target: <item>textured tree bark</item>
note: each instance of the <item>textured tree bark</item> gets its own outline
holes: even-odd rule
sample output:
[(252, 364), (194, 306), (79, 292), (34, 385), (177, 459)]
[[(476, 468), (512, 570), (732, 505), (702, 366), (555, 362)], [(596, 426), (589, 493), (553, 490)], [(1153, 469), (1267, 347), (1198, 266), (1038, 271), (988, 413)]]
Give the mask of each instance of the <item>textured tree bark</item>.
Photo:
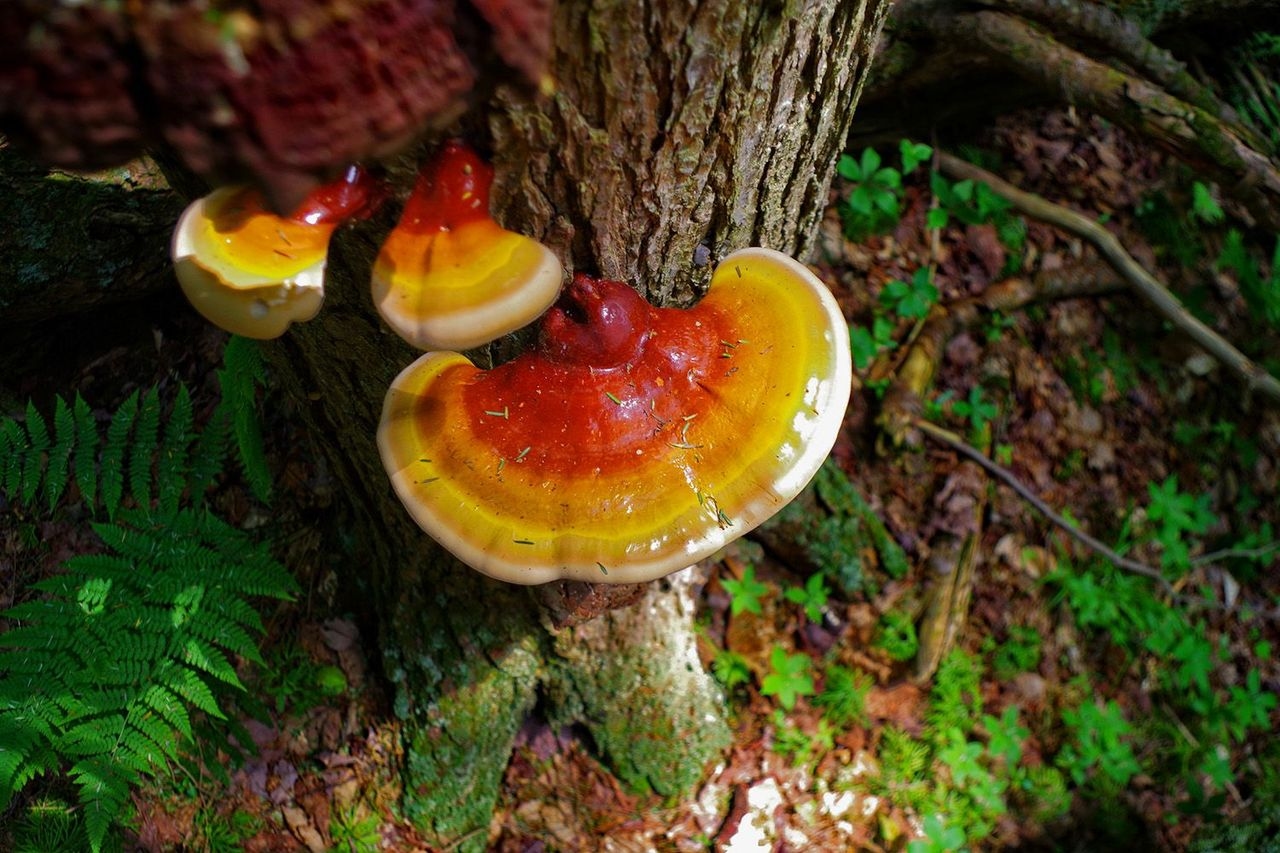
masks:
[(163, 178), (144, 160), (136, 161), (131, 169), (119, 169), (85, 178), (52, 172), (0, 145), (0, 294), (0, 333), (12, 341), (43, 321), (73, 313), (93, 311), (118, 302), (148, 296), (169, 278), (168, 240), (172, 226), (184, 203), (166, 188)]

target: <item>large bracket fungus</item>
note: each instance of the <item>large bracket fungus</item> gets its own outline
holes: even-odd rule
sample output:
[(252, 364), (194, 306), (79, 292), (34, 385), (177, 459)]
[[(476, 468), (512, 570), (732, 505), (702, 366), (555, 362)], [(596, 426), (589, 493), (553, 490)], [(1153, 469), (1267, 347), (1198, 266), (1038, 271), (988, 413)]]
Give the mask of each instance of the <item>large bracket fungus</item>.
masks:
[(564, 274), (556, 254), (532, 238), (502, 229), (491, 217), (488, 204), (494, 169), (462, 142), (451, 139), (422, 170), (398, 224), (380, 250), (372, 275), (372, 296), (382, 317), (397, 334), (419, 350), (466, 349), (481, 345), (533, 322), (556, 300)]
[(72, 2), (66, 0), (2, 0), (0, 16), (0, 132), (51, 164), (78, 170), (118, 165), (164, 142), (193, 170), (213, 183), (250, 181), (263, 188), (274, 211), (287, 211), (343, 164), (391, 153), (429, 128), (445, 126), (466, 107), (472, 89), (491, 66), (513, 68), (529, 87), (546, 90), (552, 13), (551, 0), (203, 0), (146, 0), (142, 2)]
[(359, 166), (351, 166), (341, 180), (317, 188), (289, 217), (280, 217), (266, 210), (261, 192), (246, 186), (224, 187), (188, 205), (175, 228), (171, 249), (176, 275), (189, 301), (205, 318), (229, 332), (264, 340), (282, 335), (291, 322), (312, 319), (323, 303), (323, 283), (329, 239), (340, 223), (370, 215), (385, 198), (385, 187)]
[(847, 327), (831, 293), (806, 267), (778, 252), (756, 248), (731, 253), (716, 269), (707, 296), (692, 309), (653, 308), (624, 284), (578, 276), (543, 322), (537, 346), (508, 363), (484, 372), (456, 352), (428, 352), (399, 375), (387, 395), (378, 435), (379, 450), (396, 492), (419, 525), (465, 563), (497, 579), (529, 584), (561, 579), (622, 583), (649, 581), (697, 562), (750, 530), (780, 509), (808, 483), (834, 444), (850, 394), (851, 366)]

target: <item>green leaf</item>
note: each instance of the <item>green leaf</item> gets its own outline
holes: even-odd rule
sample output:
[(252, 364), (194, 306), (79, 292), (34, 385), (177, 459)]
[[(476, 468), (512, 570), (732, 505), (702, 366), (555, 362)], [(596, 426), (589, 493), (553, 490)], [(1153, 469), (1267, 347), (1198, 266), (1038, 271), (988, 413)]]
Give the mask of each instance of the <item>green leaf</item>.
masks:
[(913, 172), (923, 162), (932, 157), (933, 151), (931, 147), (922, 143), (914, 143), (909, 140), (904, 139), (900, 141), (899, 147), (902, 163), (902, 171), (904, 175)]
[(225, 408), (230, 417), (232, 431), (246, 478), (255, 496), (264, 503), (270, 500), (272, 478), (267, 463), (256, 408), (256, 387), (266, 377), (258, 342), (233, 335), (224, 351), (224, 366), (217, 374), (222, 393), (220, 408)]
[(846, 180), (856, 182), (862, 180), (862, 174), (855, 159), (847, 154), (841, 154), (838, 159), (836, 169), (838, 174)]
[(173, 515), (177, 510), (181, 496), (186, 486), (185, 479), (188, 451), (193, 438), (193, 412), (189, 393), (185, 385), (180, 384), (169, 417), (164, 426), (164, 433), (157, 462), (157, 486), (158, 510), (161, 515)]
[(864, 216), (868, 216), (872, 214), (873, 210), (873, 203), (870, 190), (866, 184), (857, 186), (850, 195), (848, 201), (848, 205), (849, 209), (858, 214)]
[(787, 600), (802, 606), (810, 622), (817, 623), (822, 622), (822, 610), (827, 604), (829, 591), (826, 585), (826, 579), (823, 573), (818, 572), (808, 578), (804, 587), (791, 587), (786, 590), (784, 595)]
[(44, 455), (49, 449), (50, 441), (47, 425), (32, 403), (28, 401), (25, 414), (25, 421), (28, 440), (26, 448), (26, 456), (22, 472), (22, 488), (20, 498), (22, 503), (29, 504), (33, 501), (41, 482), (44, 465)]
[(850, 326), (850, 338), (852, 354), (855, 368), (860, 372), (867, 368), (879, 350), (877, 343), (873, 340), (871, 332), (860, 326)]
[(775, 645), (772, 650), (771, 659), (772, 672), (763, 679), (761, 686), (761, 694), (768, 696), (776, 696), (782, 708), (789, 711), (793, 708), (797, 697), (804, 695), (813, 695), (814, 685), (809, 671), (811, 662), (807, 655), (800, 653), (789, 656), (781, 645)]
[(127, 448), (129, 435), (137, 412), (138, 392), (134, 391), (121, 405), (114, 414), (108, 427), (106, 443), (103, 450), (101, 459), (100, 492), (104, 508), (109, 518), (113, 518), (118, 510), (123, 493), (124, 473), (124, 456)]
[(940, 294), (931, 282), (931, 276), (928, 268), (920, 268), (914, 273), (910, 283), (897, 280), (890, 281), (881, 292), (880, 302), (903, 319), (921, 319), (926, 317)]
[(73, 413), (62, 396), (56, 396), (55, 401), (54, 426), (55, 440), (49, 452), (48, 466), (46, 472), (45, 483), (49, 509), (52, 511), (65, 490), (68, 482), (68, 471), (72, 452), (75, 442), (75, 427)]
[(882, 162), (879, 154), (872, 148), (869, 147), (864, 149), (861, 159), (860, 166), (862, 176), (864, 180), (875, 174), (880, 167)]
[(74, 459), (75, 479), (83, 501), (89, 508), (96, 504), (96, 471), (99, 436), (95, 419), (89, 406), (77, 392), (73, 405), (73, 413), (76, 433)]
[(722, 581), (722, 585), (731, 597), (730, 603), (731, 615), (737, 615), (744, 611), (758, 615), (762, 613), (760, 599), (768, 590), (768, 586), (756, 580), (754, 566), (749, 565), (744, 569), (741, 580), (726, 579)]
[(1220, 206), (1213, 196), (1208, 186), (1201, 182), (1195, 181), (1192, 186), (1193, 193), (1192, 210), (1193, 215), (1208, 224), (1221, 224), (1225, 219), (1225, 214)]
[(129, 484), (131, 493), (139, 506), (143, 508), (150, 508), (152, 489), (152, 463), (157, 447), (160, 412), (159, 394), (157, 388), (152, 388), (142, 397), (134, 427), (134, 432), (129, 450)]

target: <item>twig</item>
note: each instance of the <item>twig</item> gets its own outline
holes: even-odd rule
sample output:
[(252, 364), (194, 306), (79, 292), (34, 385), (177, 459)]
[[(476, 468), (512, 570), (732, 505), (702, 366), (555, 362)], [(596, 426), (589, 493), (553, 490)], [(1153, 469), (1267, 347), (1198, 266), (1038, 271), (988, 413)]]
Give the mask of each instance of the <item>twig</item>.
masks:
[(1170, 595), (1174, 594), (1174, 588), (1158, 569), (1123, 556), (1076, 526), (1054, 510), (1034, 493), (1011, 472), (999, 465), (955, 434), (922, 418), (914, 418), (914, 426), (926, 435), (956, 451), (981, 466), (987, 473), (1001, 481), (1052, 522), (1070, 536), (1124, 570), (1147, 577), (1155, 581)]
[(941, 171), (953, 177), (984, 182), (996, 193), (1010, 202), (1022, 213), (1058, 227), (1092, 243), (1098, 251), (1160, 315), (1180, 329), (1214, 358), (1242, 377), (1250, 390), (1260, 392), (1274, 402), (1280, 402), (1280, 382), (1235, 348), (1231, 343), (1186, 311), (1174, 296), (1127, 252), (1115, 237), (1095, 222), (1072, 210), (1017, 188), (992, 173), (945, 152), (937, 152)]
[(1200, 566), (1215, 563), (1225, 559), (1259, 559), (1280, 550), (1280, 542), (1274, 542), (1264, 546), (1253, 548), (1228, 548), (1200, 555), (1190, 560), (1191, 566)]

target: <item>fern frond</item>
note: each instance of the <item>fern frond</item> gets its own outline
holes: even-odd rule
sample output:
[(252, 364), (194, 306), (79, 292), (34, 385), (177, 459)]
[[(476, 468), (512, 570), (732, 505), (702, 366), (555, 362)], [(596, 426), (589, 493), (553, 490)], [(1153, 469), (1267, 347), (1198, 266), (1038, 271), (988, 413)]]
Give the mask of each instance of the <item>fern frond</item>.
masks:
[(229, 596), (215, 596), (206, 606), (209, 613), (228, 624), (237, 625), (250, 633), (261, 634), (265, 632), (265, 627), (257, 611), (241, 598)]
[(208, 684), (194, 671), (184, 666), (172, 664), (160, 668), (157, 675), (159, 682), (193, 706), (218, 719), (226, 719), (226, 715), (219, 706)]
[[(128, 582), (132, 580), (136, 573), (136, 565), (134, 561), (112, 554), (96, 554), (92, 555), (76, 555), (67, 559), (63, 565), (69, 575), (97, 577)], [(66, 583), (71, 580), (64, 575), (54, 577), (62, 577)]]
[(201, 611), (193, 614), (186, 626), (188, 630), (208, 643), (214, 644), (223, 648), (230, 654), (239, 656), (258, 664), (265, 665), (254, 640), (245, 630), (233, 622), (229, 622), (207, 611)]
[(81, 494), (81, 498), (87, 506), (94, 507), (96, 500), (96, 471), (97, 455), (100, 438), (92, 410), (82, 397), (77, 393), (72, 407), (75, 424), (75, 448), (73, 461), (75, 478)]
[[(112, 415), (103, 435), (88, 404), (78, 394), (71, 403), (56, 397), (51, 428), (30, 403), (23, 419), (0, 418), (0, 486), (17, 500), (47, 499), (51, 508), (62, 500), (73, 478), (85, 503), (110, 520), (91, 524), (107, 552), (66, 559), (62, 570), (32, 585), (41, 594), (0, 613), (13, 627), (0, 634), (0, 810), (37, 775), (70, 767), (92, 849), (98, 849), (111, 822), (128, 806), (128, 789), (178, 757), (181, 743), (193, 739), (192, 710), (229, 725), (219, 698), (242, 685), (234, 664), (240, 659), (262, 663), (255, 637), (263, 632), (262, 618), (249, 602), (250, 595), (288, 598), (298, 593), (297, 583), (260, 543), (200, 507), (205, 492), (223, 464), (234, 434), (250, 485), (263, 497), (270, 482), (255, 419), (256, 385), (263, 373), (256, 346), (246, 341), (228, 349), (223, 402), (204, 431), (196, 431), (190, 393), (180, 385), (165, 419), (158, 391), (133, 392)], [(195, 508), (182, 506), (187, 491)]]
[(233, 667), (225, 654), (205, 641), (194, 637), (187, 640), (184, 645), (183, 658), (188, 664), (213, 676), (223, 682), (244, 689)]
[(75, 427), (73, 414), (69, 406), (61, 396), (56, 396), (55, 401), (54, 422), (54, 441), (49, 451), (48, 463), (45, 474), (45, 488), (50, 511), (55, 507), (67, 485), (70, 461), (75, 441)]
[[(170, 726), (165, 718), (152, 712), (150, 707), (140, 704), (135, 705), (129, 719), (130, 730), (139, 733), (160, 753), (157, 765), (177, 758), (179, 741), (172, 726)], [(130, 740), (138, 740), (131, 737)]]
[(110, 824), (121, 812), (127, 800), (130, 787), (138, 782), (138, 774), (127, 769), (120, 763), (101, 757), (92, 757), (76, 762), (69, 771), (78, 788), (81, 806), (92, 853), (98, 853)]
[(256, 543), (242, 531), (237, 530), (210, 513), (205, 512), (198, 514), (192, 513), (191, 517), (197, 520), (198, 528), (194, 533), (205, 541), (218, 543), (218, 550), (224, 560), (236, 567), (234, 581), (228, 579), (242, 594), (287, 600), (298, 594), (299, 590), (297, 583), (284, 567), (272, 557), (269, 551)]
[(185, 738), (189, 740), (193, 737), (190, 716), (181, 700), (172, 692), (160, 684), (154, 682), (142, 693), (141, 702), (167, 722), (170, 727), (178, 732)]
[(114, 518), (122, 498), (124, 478), (124, 458), (128, 443), (128, 438), (137, 412), (139, 392), (135, 391), (122, 403), (113, 416), (107, 430), (107, 439), (101, 455), (101, 466), (100, 485), (103, 507), (109, 518)]
[(151, 502), (152, 463), (157, 447), (160, 412), (159, 389), (152, 387), (141, 399), (131, 441), (129, 445), (129, 484), (131, 493), (139, 506), (149, 507)]
[(270, 500), (272, 478), (267, 464), (259, 422), (256, 413), (256, 387), (265, 381), (265, 370), (259, 346), (256, 341), (234, 336), (228, 342), (223, 354), (224, 367), (217, 373), (222, 395), (221, 405), (228, 411), (244, 474), (255, 496), (264, 503)]
[(0, 487), (7, 495), (16, 495), (20, 486), (25, 456), (26, 436), (25, 431), (18, 422), (6, 417), (0, 420)]
[(191, 502), (196, 505), (203, 501), (204, 495), (213, 484), (215, 478), (224, 468), (230, 446), (230, 417), (224, 409), (218, 408), (214, 413), (201, 432), (195, 443), (189, 466), (188, 487)]
[(47, 746), (49, 727), (22, 707), (3, 708), (4, 712), (0, 717), (0, 811), (4, 810), (14, 793), (19, 790), (32, 778), (45, 770), (49, 761)]
[(25, 414), (27, 441), (23, 466), (20, 499), (23, 504), (30, 504), (38, 491), (42, 476), (45, 459), (44, 454), (49, 450), (50, 440), (46, 423), (32, 403), (28, 401)]
[(161, 515), (173, 515), (177, 510), (181, 496), (186, 486), (185, 478), (189, 446), (193, 439), (193, 412), (189, 393), (185, 385), (179, 385), (172, 409), (165, 424), (163, 438), (157, 462), (157, 484), (158, 510)]

